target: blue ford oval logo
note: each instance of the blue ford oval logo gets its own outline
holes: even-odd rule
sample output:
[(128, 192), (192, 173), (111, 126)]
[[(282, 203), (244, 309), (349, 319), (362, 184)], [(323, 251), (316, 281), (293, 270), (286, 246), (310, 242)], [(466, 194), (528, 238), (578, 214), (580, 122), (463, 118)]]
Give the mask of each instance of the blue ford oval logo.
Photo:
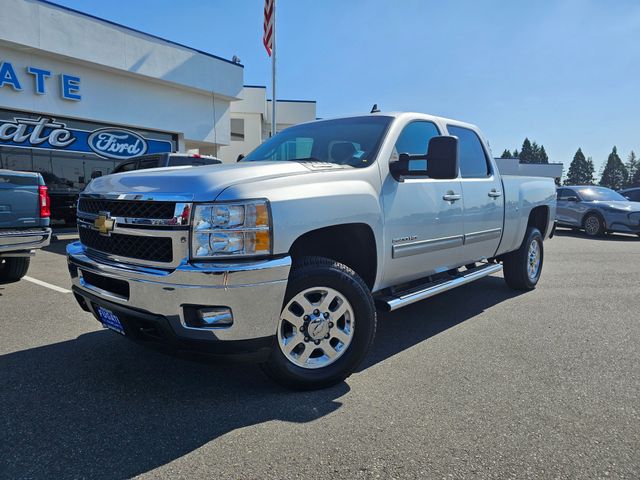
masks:
[(88, 140), (89, 147), (100, 156), (116, 159), (126, 159), (145, 154), (148, 148), (147, 143), (144, 138), (137, 134), (128, 130), (107, 128), (94, 131), (89, 135)]

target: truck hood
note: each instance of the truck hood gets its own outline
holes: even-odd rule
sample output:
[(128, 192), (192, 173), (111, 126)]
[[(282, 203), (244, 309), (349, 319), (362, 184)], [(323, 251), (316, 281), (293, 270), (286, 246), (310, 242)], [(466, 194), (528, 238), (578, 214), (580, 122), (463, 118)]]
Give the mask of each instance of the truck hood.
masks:
[(90, 182), (84, 192), (90, 194), (139, 194), (146, 196), (176, 194), (183, 198), (187, 195), (192, 196), (192, 201), (213, 201), (225, 188), (239, 183), (313, 173), (315, 169), (297, 162), (279, 162), (244, 162), (233, 164), (222, 164), (193, 167), (175, 167), (150, 169), (121, 173), (97, 178)]

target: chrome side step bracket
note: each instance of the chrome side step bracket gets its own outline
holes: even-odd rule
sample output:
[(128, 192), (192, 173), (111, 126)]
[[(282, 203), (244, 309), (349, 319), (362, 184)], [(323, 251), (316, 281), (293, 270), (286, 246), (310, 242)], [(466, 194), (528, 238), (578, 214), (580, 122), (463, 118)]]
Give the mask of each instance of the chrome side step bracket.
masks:
[(389, 296), (384, 296), (376, 298), (376, 305), (386, 311), (393, 311), (414, 303), (431, 297), (459, 286), (464, 285), (502, 270), (502, 264), (496, 264), (490, 263), (460, 274), (452, 279), (419, 286), (405, 292), (397, 292)]

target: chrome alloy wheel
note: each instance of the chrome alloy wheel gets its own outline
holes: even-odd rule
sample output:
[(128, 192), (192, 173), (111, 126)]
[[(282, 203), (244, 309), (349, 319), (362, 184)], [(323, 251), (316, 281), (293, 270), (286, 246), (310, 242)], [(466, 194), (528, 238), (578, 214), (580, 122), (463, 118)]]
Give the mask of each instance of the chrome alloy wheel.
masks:
[(314, 287), (305, 290), (294, 296), (284, 308), (281, 314), (277, 333), (279, 347), (288, 360), (299, 367), (313, 369), (329, 366), (344, 354), (353, 339), (355, 323), (353, 308), (343, 294), (329, 287)]
[(539, 273), (541, 261), (541, 256), (540, 247), (539, 243), (537, 239), (533, 239), (529, 246), (527, 261), (527, 273), (530, 280), (535, 281)]
[(590, 215), (590, 216), (586, 218), (584, 227), (587, 234), (594, 236), (597, 235), (600, 229), (600, 222), (598, 218), (594, 215)]

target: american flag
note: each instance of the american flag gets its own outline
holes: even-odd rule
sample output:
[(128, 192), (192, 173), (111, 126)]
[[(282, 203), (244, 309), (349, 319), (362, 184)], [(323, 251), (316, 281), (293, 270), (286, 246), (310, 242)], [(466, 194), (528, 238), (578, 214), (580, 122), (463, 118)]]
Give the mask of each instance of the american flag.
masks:
[(264, 15), (264, 31), (263, 42), (267, 52), (270, 57), (272, 55), (274, 34), (274, 14), (275, 0), (265, 0)]

